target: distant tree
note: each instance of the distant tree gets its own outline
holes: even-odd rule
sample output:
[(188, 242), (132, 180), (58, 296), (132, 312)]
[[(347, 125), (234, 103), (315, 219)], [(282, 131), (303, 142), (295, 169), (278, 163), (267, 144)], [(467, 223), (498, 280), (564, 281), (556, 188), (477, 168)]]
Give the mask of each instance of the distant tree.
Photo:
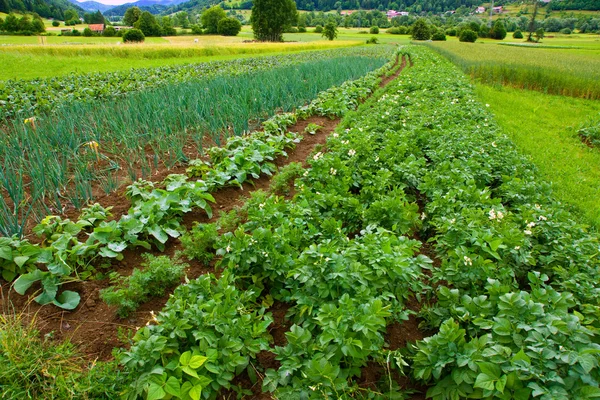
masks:
[(68, 21), (74, 20), (78, 20), (79, 18), (79, 16), (76, 10), (71, 8), (68, 8), (64, 13), (64, 18), (65, 22)]
[(93, 13), (91, 20), (92, 20), (91, 24), (105, 24), (106, 22), (104, 17), (102, 13), (98, 10), (97, 12)]
[(429, 40), (431, 37), (431, 31), (429, 26), (425, 19), (420, 18), (413, 24), (412, 29), (412, 38), (415, 40)]
[(477, 40), (478, 34), (475, 32), (469, 29), (465, 29), (463, 30), (462, 30), (459, 37), (459, 41), (462, 42), (469, 42), (473, 43)]
[(446, 35), (444, 30), (440, 28), (435, 28), (432, 33), (431, 40), (436, 41), (446, 41)]
[(25, 14), (19, 19), (18, 24), (18, 31), (23, 32), (33, 32), (33, 27), (32, 22), (27, 14)]
[(180, 26), (185, 29), (189, 28), (190, 24), (189, 17), (188, 13), (184, 11), (180, 11), (182, 12), (178, 12), (175, 16), (175, 21), (176, 19), (175, 25)]
[(9, 32), (15, 32), (19, 30), (19, 21), (15, 14), (11, 13), (6, 17), (6, 19), (3, 25), (3, 30)]
[(545, 30), (542, 28), (538, 28), (535, 33), (536, 41), (538, 42), (545, 37)]
[(375, 25), (374, 25), (370, 27), (370, 34), (379, 34), (379, 27)]
[(318, 23), (315, 27), (315, 28), (314, 32), (317, 33), (322, 33), (323, 31), (323, 26), (319, 24)]
[(536, 19), (538, 11), (538, 0), (534, 0), (534, 10), (532, 13), (531, 18), (529, 22), (528, 29), (529, 34), (527, 40), (529, 42), (534, 42), (533, 35), (536, 29)]
[(283, 33), (287, 27), (296, 24), (298, 17), (298, 13), (296, 8), (296, 4), (294, 0), (254, 0), (250, 20), (255, 38), (260, 41), (278, 42), (283, 40)]
[(138, 42), (136, 43), (142, 42), (145, 40), (145, 36), (141, 30), (137, 29), (129, 29), (123, 33), (123, 41), (127, 43), (128, 42)]
[(85, 13), (84, 16), (84, 22), (88, 24), (102, 24), (106, 23), (104, 17), (100, 11), (98, 11), (94, 13)]
[(9, 13), (10, 9), (9, 1), (7, 0), (0, 0), (0, 12), (7, 13)]
[(489, 36), (490, 30), (487, 24), (482, 24), (479, 29), (478, 34), (478, 36), (482, 38), (486, 38)]
[(241, 23), (237, 18), (233, 17), (230, 17), (222, 19), (218, 22), (218, 33), (224, 36), (236, 36), (241, 30)]
[(138, 7), (134, 6), (127, 9), (124, 15), (123, 20), (123, 24), (127, 26), (133, 26), (139, 19), (142, 13), (141, 9)]
[(144, 36), (148, 37), (157, 36), (161, 36), (161, 30), (160, 26), (153, 15), (149, 11), (144, 11), (140, 16), (137, 22), (134, 23), (134, 28), (139, 30), (143, 32)]
[(116, 36), (117, 33), (116, 29), (112, 26), (107, 26), (104, 30), (103, 32), (103, 36), (106, 37), (112, 37)]
[(469, 29), (477, 33), (479, 33), (479, 32), (481, 25), (480, 23), (475, 21), (471, 21), (468, 25), (468, 29)]
[(201, 22), (205, 29), (207, 34), (218, 34), (218, 25), (219, 21), (227, 17), (226, 13), (220, 6), (216, 5), (208, 9), (202, 13), (201, 18)]
[(191, 26), (191, 30), (193, 34), (199, 35), (203, 34), (202, 26), (198, 24), (195, 24)]
[(83, 36), (88, 37), (94, 36), (93, 35), (93, 34), (92, 30), (88, 27), (86, 27), (83, 32)]
[(513, 38), (518, 39), (523, 39), (523, 35), (521, 31), (520, 30), (516, 30), (513, 34)]
[(502, 40), (506, 37), (507, 33), (506, 29), (502, 21), (498, 20), (497, 20), (493, 26), (489, 34), (490, 37), (497, 40)]
[(323, 27), (322, 36), (325, 37), (331, 41), (337, 38), (338, 33), (337, 26), (333, 21), (329, 21), (331, 22), (326, 23), (324, 29)]
[(58, 27), (60, 26), (60, 22), (58, 20), (54, 20), (52, 23), (53, 28), (54, 27)]
[(33, 18), (31, 25), (32, 25), (32, 31), (35, 33), (40, 33), (45, 32), (45, 25), (42, 19), (38, 16)]
[(176, 31), (173, 27), (173, 23), (171, 17), (169, 16), (163, 16), (161, 20), (161, 24), (162, 34), (168, 36), (172, 36), (176, 35)]

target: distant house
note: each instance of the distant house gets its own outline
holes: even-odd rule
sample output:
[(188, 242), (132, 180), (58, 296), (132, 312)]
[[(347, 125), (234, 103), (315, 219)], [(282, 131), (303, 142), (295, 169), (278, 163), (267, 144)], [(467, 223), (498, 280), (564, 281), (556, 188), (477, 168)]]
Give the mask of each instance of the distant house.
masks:
[(116, 31), (126, 30), (129, 29), (133, 29), (133, 27), (131, 26), (113, 26)]
[(388, 19), (391, 19), (397, 17), (404, 16), (408, 16), (409, 14), (408, 12), (402, 11), (396, 12), (398, 11), (393, 10), (389, 10), (386, 14)]
[(341, 11), (340, 15), (344, 16), (348, 16), (352, 14), (354, 12), (352, 11)]
[(102, 34), (104, 30), (104, 24), (91, 24), (87, 26), (89, 27), (88, 28), (94, 33)]
[(486, 9), (484, 8), (486, 7), (481, 7), (481, 6), (477, 8), (475, 12), (475, 13), (479, 14), (484, 13)]
[(503, 7), (501, 6), (496, 6), (498, 7), (493, 7), (493, 13), (495, 13), (499, 14), (503, 12)]

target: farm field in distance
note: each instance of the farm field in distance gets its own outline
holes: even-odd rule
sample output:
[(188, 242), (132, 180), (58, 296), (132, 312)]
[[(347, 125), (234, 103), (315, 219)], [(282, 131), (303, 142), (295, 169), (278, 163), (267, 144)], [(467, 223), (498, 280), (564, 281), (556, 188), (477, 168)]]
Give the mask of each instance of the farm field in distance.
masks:
[[(408, 36), (340, 28), (336, 40), (327, 41), (318, 33), (285, 33), (283, 43), (252, 43), (253, 33), (245, 25), (238, 36), (184, 35), (150, 38), (143, 44), (118, 44), (118, 37), (0, 36), (0, 397), (11, 399), (349, 399), (512, 399), (517, 400), (592, 399), (600, 396), (600, 35), (593, 34), (554, 35), (533, 46), (512, 38), (464, 43), (449, 35), (446, 41), (417, 41)], [(364, 44), (372, 36), (378, 44)]]
[[(40, 37), (0, 36), (0, 61), (3, 67), (0, 73), (0, 79), (30, 79), (65, 75), (71, 73), (106, 72), (140, 68), (157, 67), (165, 65), (175, 65), (214, 60), (223, 60), (260, 55), (272, 55), (293, 52), (362, 45), (371, 35), (358, 33), (359, 29), (341, 29), (337, 41), (325, 41), (321, 34), (314, 33), (292, 34), (284, 34), (285, 43), (243, 43), (252, 39), (252, 33), (245, 27), (237, 37), (228, 37), (208, 35), (149, 38), (146, 43), (138, 45), (122, 45), (120, 38), (45, 36), (46, 44), (40, 45)], [(381, 43), (394, 45), (407, 44), (410, 40), (408, 35), (395, 35), (380, 33), (377, 37)]]

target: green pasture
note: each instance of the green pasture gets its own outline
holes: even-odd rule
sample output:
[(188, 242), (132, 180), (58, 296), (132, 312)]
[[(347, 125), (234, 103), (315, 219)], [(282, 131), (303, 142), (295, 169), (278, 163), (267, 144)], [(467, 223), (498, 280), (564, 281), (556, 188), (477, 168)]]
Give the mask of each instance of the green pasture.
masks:
[(523, 153), (529, 155), (544, 179), (553, 183), (554, 193), (557, 199), (573, 207), (576, 212), (586, 222), (600, 229), (600, 149), (591, 148), (582, 143), (577, 134), (578, 127), (591, 116), (600, 114), (600, 102), (563, 96), (553, 95), (504, 87), (494, 87), (483, 85), (477, 85), (477, 92), (481, 99), (488, 104), (495, 115), (496, 120)]
[(521, 45), (515, 46), (501, 45), (500, 43), (525, 43), (511, 38), (499, 43), (495, 41), (479, 41), (475, 43), (462, 43), (455, 40), (444, 42), (433, 42), (426, 44), (444, 55), (460, 67), (473, 78), (483, 83), (504, 85), (550, 93), (590, 99), (600, 99), (600, 35), (575, 35), (579, 38), (561, 37), (543, 40), (542, 45)]

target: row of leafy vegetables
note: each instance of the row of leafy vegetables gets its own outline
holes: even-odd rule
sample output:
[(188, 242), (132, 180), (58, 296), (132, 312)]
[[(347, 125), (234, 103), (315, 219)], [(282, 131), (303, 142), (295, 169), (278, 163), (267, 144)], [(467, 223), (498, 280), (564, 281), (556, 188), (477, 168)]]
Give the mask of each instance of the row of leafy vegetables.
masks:
[[(310, 168), (295, 180), (295, 196), (290, 200), (259, 190), (235, 216), (241, 225), (215, 222), (221, 233), (211, 242), (223, 271), (219, 278), (209, 274), (179, 287), (155, 320), (137, 332), (131, 349), (121, 353), (120, 360), (134, 381), (128, 390), (129, 398), (214, 398), (245, 370), (251, 379), (256, 379), (260, 351), (274, 352), (279, 367), (264, 370), (263, 389), (281, 399), (324, 398), (407, 398), (395, 379), (395, 370), (407, 374), (414, 383), (428, 385), (427, 397), (437, 399), (479, 398), (484, 399), (583, 399), (600, 397), (598, 327), (598, 235), (575, 222), (562, 205), (553, 201), (548, 185), (537, 181), (534, 168), (500, 132), (487, 109), (476, 100), (469, 84), (450, 63), (420, 46), (404, 48), (415, 64), (387, 87), (384, 94), (357, 112), (349, 114), (325, 147), (309, 158)], [(435, 333), (402, 350), (388, 347), (385, 327), (404, 322), (412, 312), (406, 305), (414, 298), (423, 305), (418, 313), (424, 330)], [(287, 304), (290, 328), (283, 343), (273, 344), (268, 330), (273, 318), (268, 308), (274, 301)], [(382, 380), (376, 387), (361, 385), (361, 375), (375, 363), (382, 364)], [(420, 249), (426, 240), (435, 248), (436, 268)], [(206, 225), (195, 229), (215, 232)]]
[(220, 76), (231, 76), (280, 67), (300, 64), (307, 61), (321, 60), (348, 55), (380, 56), (381, 49), (365, 47), (358, 48), (335, 49), (324, 51), (312, 51), (276, 56), (244, 58), (229, 60), (149, 68), (133, 69), (126, 71), (74, 74), (63, 77), (44, 78), (31, 80), (14, 80), (0, 81), (0, 121), (10, 118), (29, 118), (38, 114), (54, 110), (62, 104), (68, 104), (78, 101), (86, 102), (117, 97), (136, 91), (140, 91), (167, 85)]
[(182, 224), (184, 214), (194, 210), (204, 210), (209, 217), (213, 215), (210, 205), (215, 200), (210, 193), (227, 186), (240, 186), (248, 180), (264, 174), (271, 175), (276, 169), (273, 161), (301, 140), (301, 134), (287, 131), (286, 127), (294, 124), (298, 119), (316, 115), (335, 117), (341, 116), (354, 109), (376, 89), (381, 76), (395, 64), (391, 60), (387, 65), (360, 78), (322, 92), (310, 103), (292, 113), (279, 114), (264, 122), (262, 131), (230, 139), (225, 146), (211, 148), (206, 159), (192, 160), (186, 174), (172, 174), (159, 184), (139, 179), (127, 188), (126, 196), (132, 205), (127, 214), (117, 220), (111, 219), (110, 210), (97, 204), (85, 208), (76, 222), (56, 216), (47, 216), (32, 231), (43, 240), (38, 245), (17, 237), (0, 237), (0, 271), (4, 280), (13, 281), (16, 293), (24, 294), (35, 284), (41, 285), (41, 293), (34, 298), (40, 304), (54, 304), (65, 309), (75, 309), (81, 300), (79, 294), (70, 290), (61, 290), (61, 285), (81, 279), (91, 278), (99, 267), (109, 268), (113, 259), (121, 260), (125, 249), (138, 247), (163, 251), (168, 240), (179, 237), (185, 228)]

